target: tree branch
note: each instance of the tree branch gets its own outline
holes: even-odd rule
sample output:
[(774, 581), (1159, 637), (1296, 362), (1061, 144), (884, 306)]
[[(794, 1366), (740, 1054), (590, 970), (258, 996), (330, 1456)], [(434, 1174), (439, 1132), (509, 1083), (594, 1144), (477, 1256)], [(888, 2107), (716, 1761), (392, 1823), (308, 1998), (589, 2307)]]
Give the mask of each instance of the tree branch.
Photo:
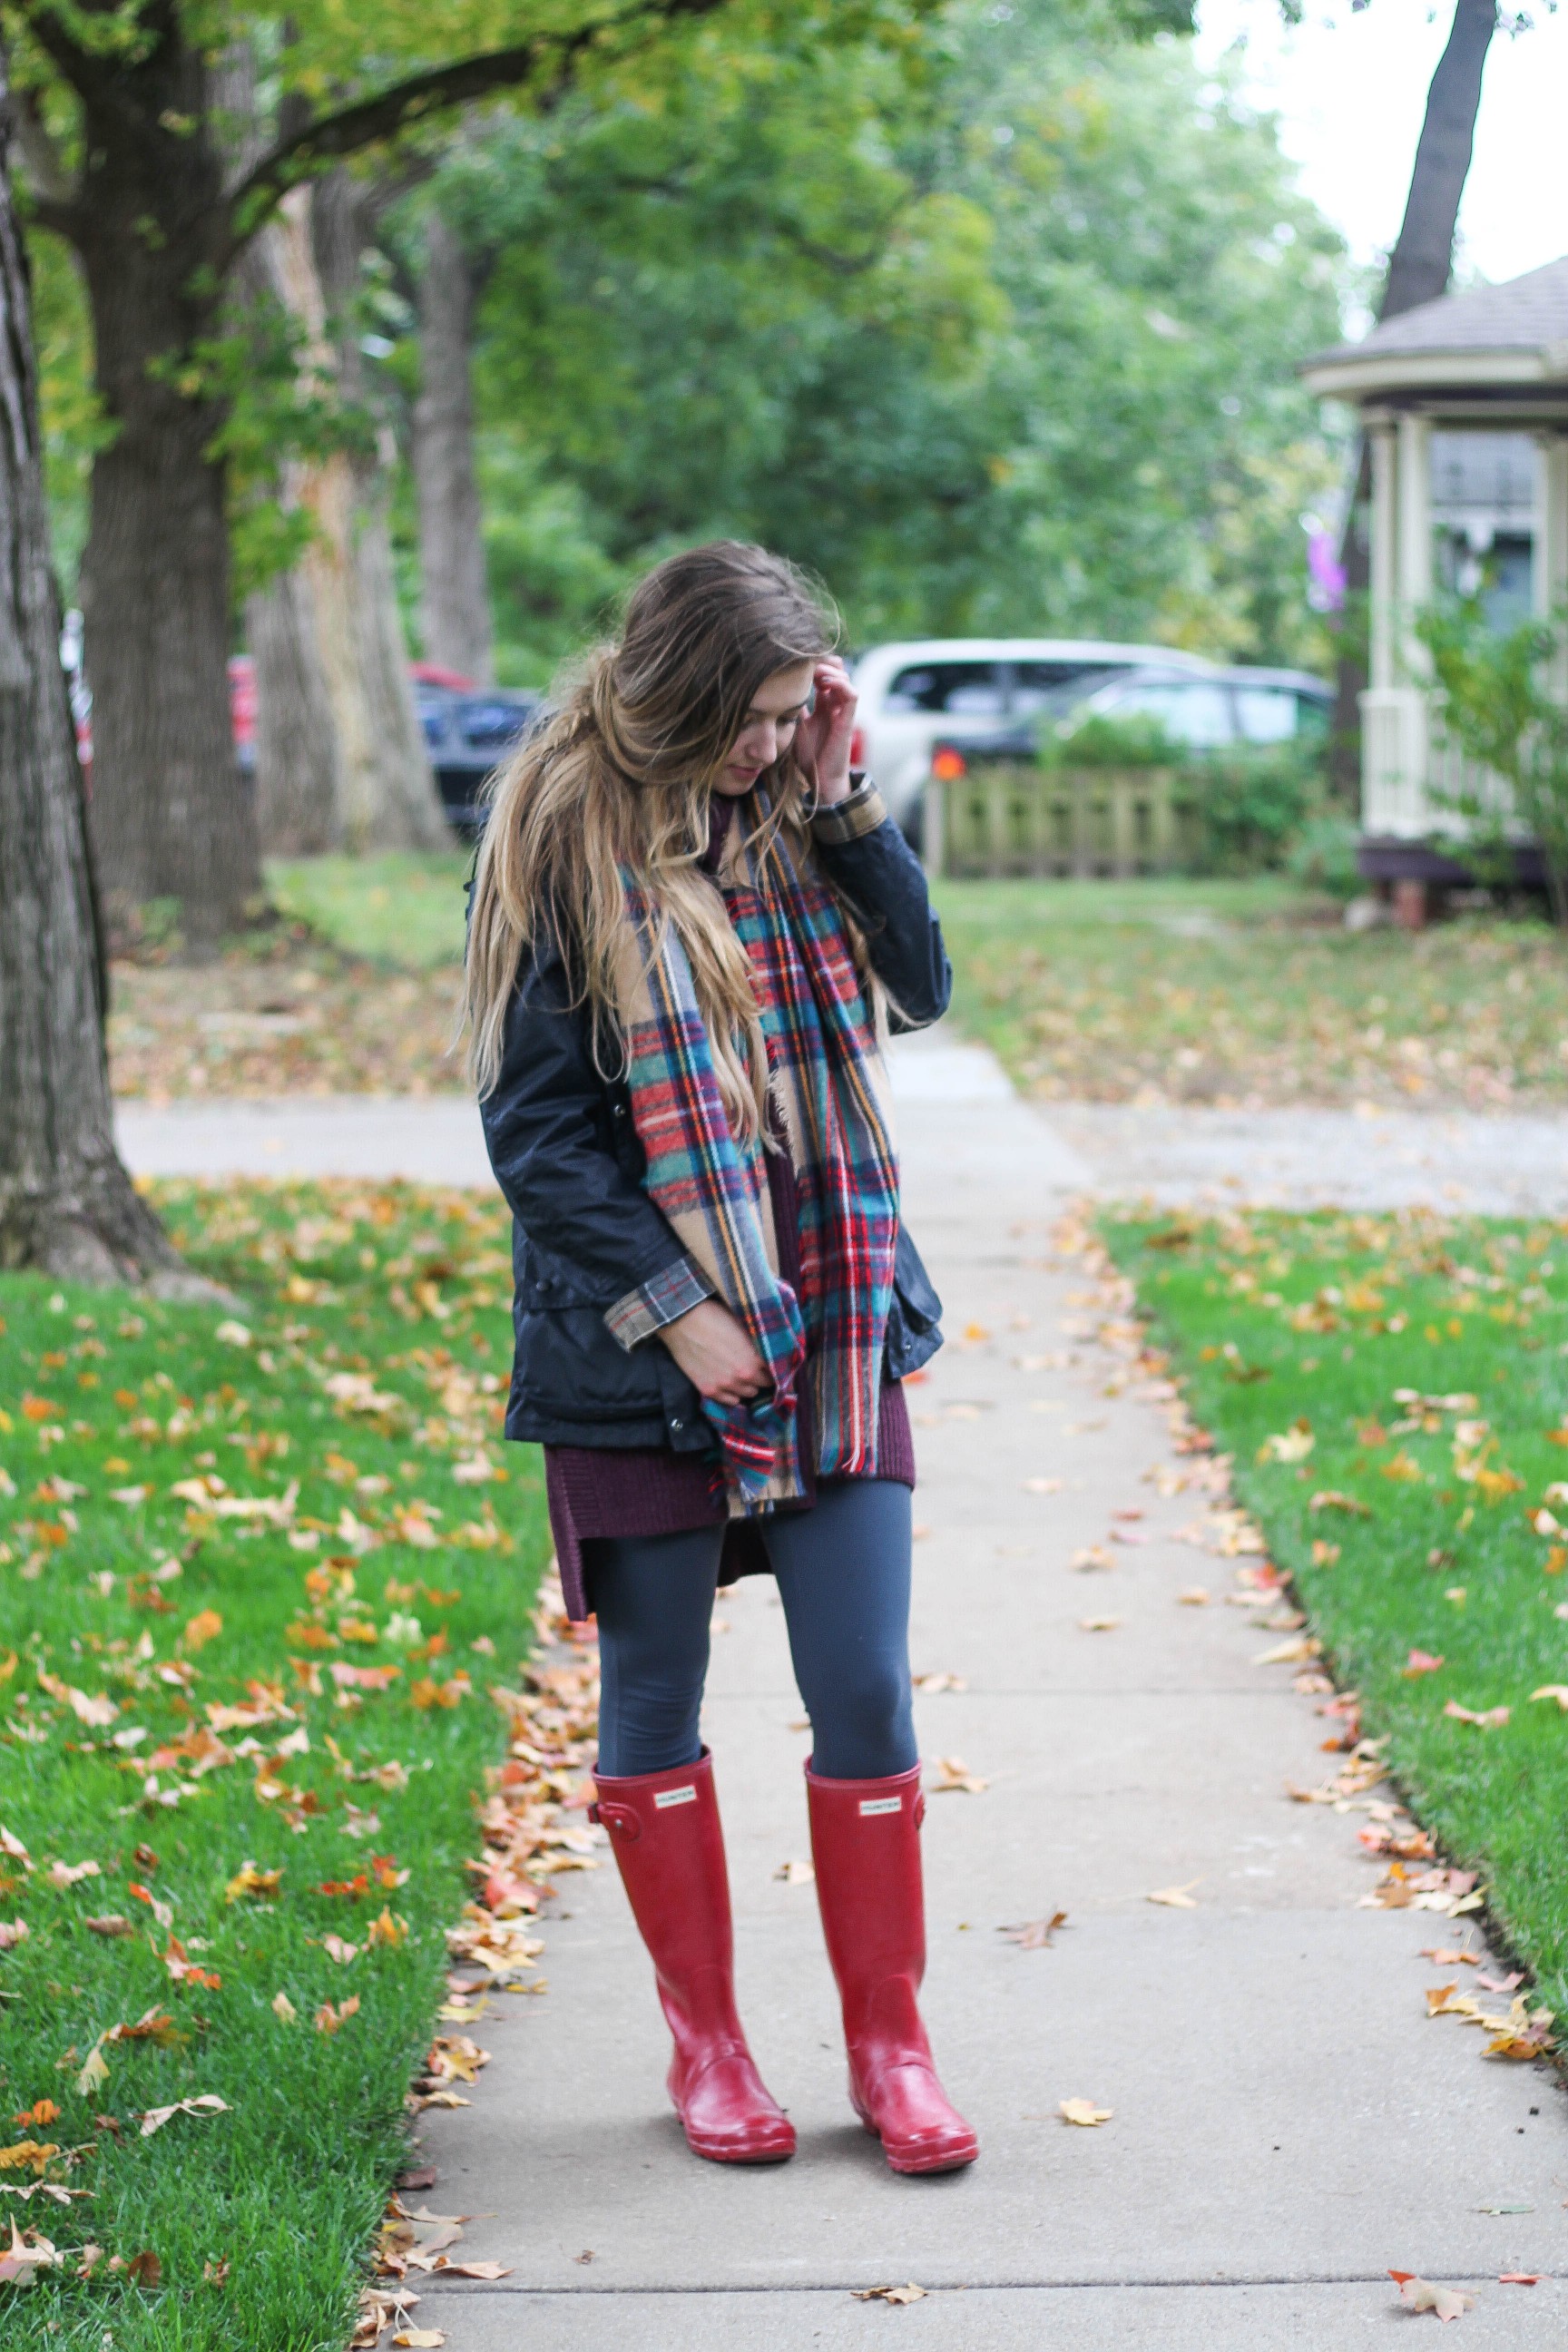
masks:
[(374, 95), (310, 121), (292, 136), (279, 141), (237, 187), (229, 204), (227, 235), (217, 259), (224, 269), (288, 188), (331, 164), (382, 142), (436, 113), (530, 81), (551, 65), (542, 101), (551, 104), (564, 92), (584, 54), (617, 31), (643, 28), (649, 34), (675, 22), (711, 15), (728, 0), (635, 0), (624, 10), (564, 34), (544, 35), (510, 47), (461, 59), (415, 76)]

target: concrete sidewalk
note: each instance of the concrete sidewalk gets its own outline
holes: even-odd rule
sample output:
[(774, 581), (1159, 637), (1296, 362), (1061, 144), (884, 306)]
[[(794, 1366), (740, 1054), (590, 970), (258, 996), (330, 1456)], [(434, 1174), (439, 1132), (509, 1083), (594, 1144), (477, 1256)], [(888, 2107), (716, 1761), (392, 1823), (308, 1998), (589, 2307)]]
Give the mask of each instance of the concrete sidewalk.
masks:
[[(799, 1768), (808, 1747), (772, 1587), (753, 1580), (721, 1601), (706, 1720), (729, 1831), (742, 2004), (764, 2074), (798, 2125), (800, 2155), (782, 2169), (728, 2170), (689, 2158), (662, 2093), (667, 2036), (613, 1866), (563, 1881), (542, 2000), (496, 1999), (478, 2032), (493, 2055), (465, 2111), (424, 2116), (423, 2149), (440, 2169), (430, 2208), (469, 2216), (461, 2253), (511, 2266), (493, 2286), (422, 2279), (417, 2324), (444, 2329), (449, 2352), (690, 2352), (902, 2343), (949, 2352), (1204, 2347), (1205, 2352), (1327, 2352), (1436, 2326), (1398, 2310), (1389, 2266), (1480, 2289), (1459, 2343), (1527, 2352), (1568, 2339), (1568, 2138), (1562, 2099), (1544, 2070), (1484, 2063), (1475, 2032), (1425, 2017), (1426, 1946), (1459, 1940), (1462, 1922), (1356, 1907), (1378, 1874), (1357, 1852), (1358, 1816), (1289, 1803), (1283, 1783), (1322, 1780), (1324, 1725), (1285, 1666), (1254, 1663), (1277, 1640), (1236, 1609), (1177, 1607), (1182, 1586), (1228, 1583), (1227, 1566), (1172, 1539), (1199, 1507), (1192, 1493), (1163, 1498), (1143, 1474), (1171, 1454), (1160, 1402), (1104, 1392), (1109, 1358), (1080, 1334), (1081, 1270), (1051, 1255), (1050, 1226), (1084, 1161), (1009, 1094), (985, 1059), (932, 1045), (900, 1078), (909, 1215), (945, 1297), (952, 1344), (912, 1397), (921, 1464), (913, 1664), (965, 1685), (918, 1701), (922, 1753), (962, 1759), (986, 1789), (930, 1799), (928, 2015), (943, 2074), (984, 2137), (980, 2164), (947, 2179), (898, 2181), (852, 2119), (812, 1888), (774, 1875), (808, 1849)], [(1146, 1510), (1111, 1570), (1075, 1574), (1074, 1549), (1105, 1542), (1117, 1507)], [(1024, 1950), (997, 1931), (1066, 1908), (1053, 1948)], [(852, 2291), (911, 2280), (929, 2293), (904, 2309), (852, 2300)], [(1067, 2126), (1057, 2104), (1080, 2095), (1115, 2111), (1096, 2131)], [(1196, 1909), (1152, 1906), (1151, 1892), (1191, 1882)], [(1533, 2288), (1497, 2283), (1511, 2270), (1546, 2273)], [(1081, 1631), (1087, 1615), (1117, 1616), (1116, 1631)]]
[[(1106, 1197), (1151, 1197), (1161, 1202), (1385, 1208), (1419, 1203), (1445, 1212), (1560, 1213), (1568, 1209), (1568, 1117), (1542, 1113), (1367, 1112), (1313, 1108), (1243, 1111), (1187, 1105), (1152, 1107), (1062, 1102), (1020, 1109), (991, 1055), (938, 1031), (894, 1045), (895, 1081), (918, 1149), (926, 1136), (950, 1174), (973, 1166), (977, 1149), (994, 1155), (984, 1171), (1031, 1197), (1041, 1185)], [(120, 1148), (134, 1173), (161, 1176), (348, 1176), (489, 1187), (490, 1178), (476, 1108), (465, 1096), (353, 1096), (264, 1099), (186, 1097), (163, 1106), (124, 1099), (115, 1108)]]

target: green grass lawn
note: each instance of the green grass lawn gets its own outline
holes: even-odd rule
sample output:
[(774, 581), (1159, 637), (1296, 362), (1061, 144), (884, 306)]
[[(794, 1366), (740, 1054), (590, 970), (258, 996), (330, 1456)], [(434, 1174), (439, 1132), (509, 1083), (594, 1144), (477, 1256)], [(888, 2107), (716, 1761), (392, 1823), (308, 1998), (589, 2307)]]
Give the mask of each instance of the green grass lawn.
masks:
[[(536, 1456), (497, 1443), (509, 1363), (507, 1220), (498, 1205), (400, 1186), (163, 1186), (157, 1199), (189, 1258), (242, 1299), (238, 1316), (5, 1276), (0, 1292), (0, 2217), (42, 2231), (72, 2258), (26, 2292), (0, 2286), (5, 2345), (142, 2352), (311, 2352), (346, 2343), (367, 2250), (406, 2147), (405, 2094), (429, 2042), (477, 1836), (472, 1801), (505, 1738), (489, 1685), (515, 1680), (547, 1540)], [(225, 2107), (178, 2113), (149, 2137), (138, 2123), (147, 2111), (212, 2094)], [(88, 2195), (68, 2204), (14, 2194), (37, 2179)], [(78, 2249), (103, 2249), (90, 2278), (78, 2279)]]
[(462, 961), (466, 908), (464, 887), (472, 860), (469, 849), (434, 854), (391, 853), (362, 858), (342, 856), (268, 861), (265, 874), (273, 900), (280, 911), (301, 921), (345, 952), (418, 971)]
[[(1214, 1222), (1105, 1222), (1101, 1233), (1184, 1379), (1191, 1411), (1235, 1458), (1237, 1497), (1260, 1518), (1275, 1560), (1290, 1573), (1338, 1681), (1360, 1692), (1366, 1734), (1388, 1737), (1387, 1760), (1406, 1801), (1453, 1865), (1480, 1871), (1491, 1916), (1561, 2021), (1568, 2010), (1568, 1712), (1539, 1690), (1568, 1686), (1568, 1544), (1553, 1524), (1568, 1516), (1568, 1227), (1404, 1216), (1252, 1214)], [(1506, 1708), (1507, 1718), (1483, 1727), (1446, 1712), (1451, 1703), (1478, 1716)], [(1443, 1662), (1434, 1670), (1407, 1673), (1414, 1650)]]
[(1265, 1104), (1305, 1100), (1499, 1107), (1522, 1097), (1560, 1101), (1568, 1094), (1568, 945), (1540, 921), (1469, 915), (1414, 937), (1392, 930), (1348, 934), (1330, 902), (1304, 898), (1281, 877), (1247, 880), (942, 882), (936, 894), (956, 971), (955, 1011), (962, 1024), (991, 1044), (1023, 1088), (1042, 1097)]

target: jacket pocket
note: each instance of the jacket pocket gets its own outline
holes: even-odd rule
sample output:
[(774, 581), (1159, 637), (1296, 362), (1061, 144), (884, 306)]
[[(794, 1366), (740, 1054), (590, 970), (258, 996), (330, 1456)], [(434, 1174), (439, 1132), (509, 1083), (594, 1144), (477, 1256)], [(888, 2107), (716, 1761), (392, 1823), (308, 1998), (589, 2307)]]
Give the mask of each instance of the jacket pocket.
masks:
[(942, 1345), (941, 1327), (942, 1304), (910, 1236), (900, 1223), (895, 1259), (894, 1294), (889, 1310), (885, 1348), (886, 1376), (894, 1381), (901, 1380), (928, 1361)]

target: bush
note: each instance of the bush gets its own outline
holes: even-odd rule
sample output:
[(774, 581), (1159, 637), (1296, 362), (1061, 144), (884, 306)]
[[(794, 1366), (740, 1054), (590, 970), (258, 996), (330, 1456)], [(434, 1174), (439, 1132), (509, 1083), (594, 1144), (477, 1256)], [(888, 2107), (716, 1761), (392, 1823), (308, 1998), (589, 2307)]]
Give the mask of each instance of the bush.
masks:
[(1286, 865), (1291, 844), (1321, 807), (1321, 755), (1317, 748), (1294, 743), (1228, 747), (1206, 756), (1188, 755), (1182, 785), (1184, 803), (1195, 820), (1198, 840), (1192, 870), (1202, 874), (1237, 875), (1279, 869)]
[(1302, 886), (1346, 901), (1360, 896), (1366, 887), (1357, 864), (1358, 827), (1344, 814), (1325, 811), (1308, 817), (1289, 845), (1285, 859), (1286, 871)]
[(1041, 735), (1039, 760), (1046, 768), (1095, 768), (1180, 767), (1191, 757), (1186, 747), (1169, 735), (1161, 722), (1150, 715), (1121, 718), (1093, 716), (1076, 727), (1049, 728)]

